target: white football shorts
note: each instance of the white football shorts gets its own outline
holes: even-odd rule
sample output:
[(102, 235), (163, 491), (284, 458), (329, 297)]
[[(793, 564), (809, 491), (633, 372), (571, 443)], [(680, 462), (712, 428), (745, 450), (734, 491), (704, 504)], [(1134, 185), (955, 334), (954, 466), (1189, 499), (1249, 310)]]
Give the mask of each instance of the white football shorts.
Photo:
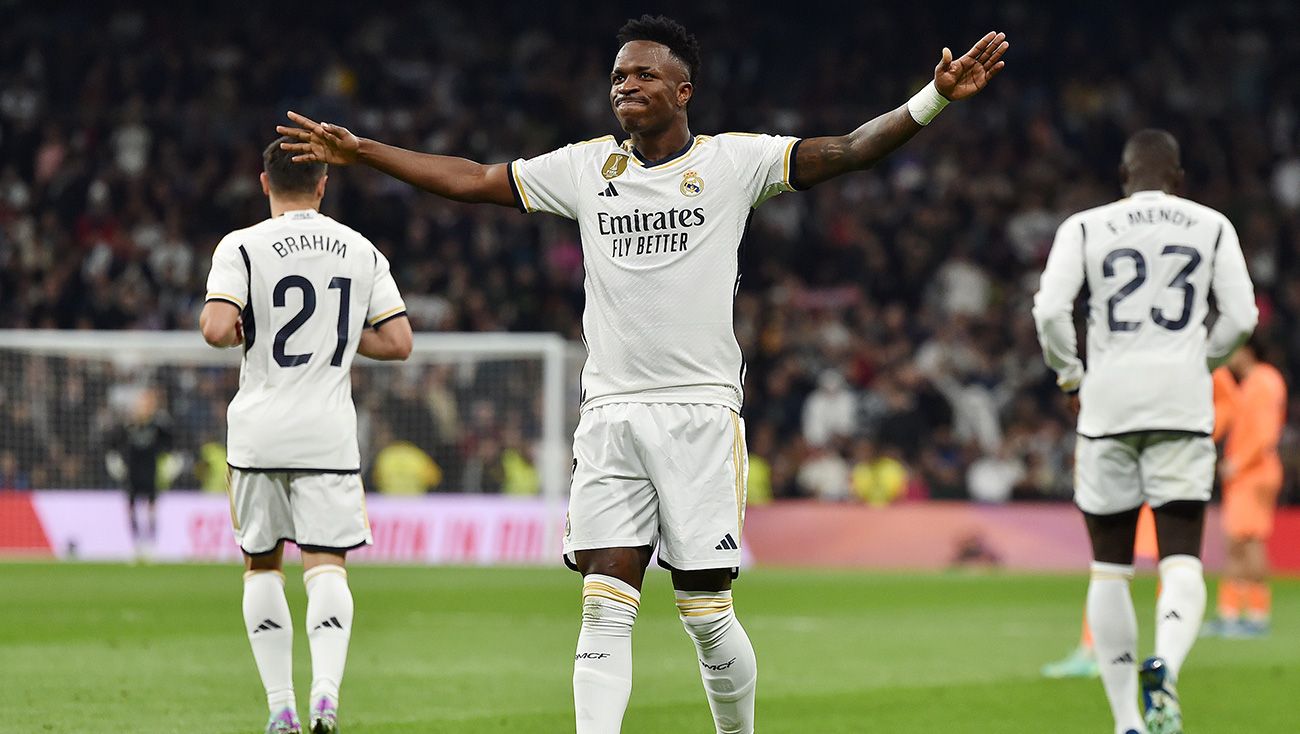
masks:
[(676, 570), (739, 569), (748, 462), (743, 421), (730, 407), (706, 404), (650, 403), (617, 403), (598, 406), (582, 413), (574, 438), (574, 467), (564, 543), (565, 560), (574, 567), (574, 551), (607, 548), (658, 545), (659, 564)]
[(1075, 502), (1085, 513), (1101, 515), (1116, 514), (1137, 508), (1144, 502), (1155, 508), (1174, 500), (1208, 501), (1211, 495), (1217, 457), (1213, 441), (1207, 436), (1171, 431), (1147, 431), (1112, 437), (1097, 438), (1077, 437), (1075, 458)]
[(363, 484), (358, 473), (261, 472), (230, 468), (228, 489), (235, 537), (241, 548), (251, 555), (271, 552), (281, 540), (290, 540), (298, 545), (333, 550), (350, 550), (373, 542), (366, 510)]

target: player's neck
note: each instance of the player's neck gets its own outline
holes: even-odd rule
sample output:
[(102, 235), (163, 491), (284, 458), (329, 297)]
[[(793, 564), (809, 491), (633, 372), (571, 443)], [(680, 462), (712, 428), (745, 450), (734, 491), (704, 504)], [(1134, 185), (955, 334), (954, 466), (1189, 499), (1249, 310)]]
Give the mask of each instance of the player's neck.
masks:
[(272, 218), (278, 217), (287, 212), (307, 210), (319, 211), (320, 203), (320, 199), (310, 198), (292, 198), (284, 199), (276, 197), (270, 199), (270, 206)]
[(631, 140), (636, 151), (645, 161), (658, 161), (669, 157), (676, 153), (687, 145), (691, 138), (689, 127), (684, 122), (679, 125), (674, 125), (653, 133), (632, 133)]
[(1131, 196), (1138, 193), (1147, 192), (1157, 192), (1167, 194), (1173, 194), (1173, 189), (1168, 183), (1156, 181), (1147, 181), (1139, 180), (1129, 184), (1126, 188), (1126, 196)]

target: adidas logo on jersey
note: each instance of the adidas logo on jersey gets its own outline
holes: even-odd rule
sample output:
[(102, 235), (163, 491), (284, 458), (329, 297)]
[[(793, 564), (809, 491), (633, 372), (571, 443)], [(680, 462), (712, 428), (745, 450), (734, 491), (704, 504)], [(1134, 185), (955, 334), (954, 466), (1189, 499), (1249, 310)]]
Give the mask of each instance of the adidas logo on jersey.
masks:
[(278, 629), (282, 629), (282, 627), (270, 619), (266, 619), (253, 630), (253, 635), (262, 632), (269, 631)]
[(620, 195), (611, 180), (605, 189), (598, 193), (597, 195), (601, 197), (616, 197)]
[(738, 545), (730, 533), (729, 533), (715, 546), (715, 550), (734, 550), (738, 549)]
[(332, 628), (342, 630), (343, 628), (341, 624), (337, 619), (338, 618), (332, 616), (314, 627), (313, 631), (323, 628)]

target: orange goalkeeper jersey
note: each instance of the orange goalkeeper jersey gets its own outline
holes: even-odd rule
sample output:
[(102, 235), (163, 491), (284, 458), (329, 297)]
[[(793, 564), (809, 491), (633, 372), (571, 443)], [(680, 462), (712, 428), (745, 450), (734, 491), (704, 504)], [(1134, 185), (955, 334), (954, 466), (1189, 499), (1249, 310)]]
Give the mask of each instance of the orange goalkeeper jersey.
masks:
[(1216, 369), (1212, 374), (1213, 394), (1213, 402), (1215, 414), (1213, 433), (1213, 442), (1218, 443), (1223, 441), (1233, 417), (1235, 406), (1240, 389), (1236, 380), (1227, 366)]
[(1281, 485), (1282, 465), (1278, 452), (1278, 447), (1285, 421), (1287, 398), (1287, 389), (1281, 374), (1271, 365), (1259, 362), (1239, 384), (1236, 398), (1233, 403), (1224, 452), (1225, 460), (1236, 466), (1236, 474), (1227, 481), (1235, 484), (1241, 481), (1253, 481), (1273, 485)]

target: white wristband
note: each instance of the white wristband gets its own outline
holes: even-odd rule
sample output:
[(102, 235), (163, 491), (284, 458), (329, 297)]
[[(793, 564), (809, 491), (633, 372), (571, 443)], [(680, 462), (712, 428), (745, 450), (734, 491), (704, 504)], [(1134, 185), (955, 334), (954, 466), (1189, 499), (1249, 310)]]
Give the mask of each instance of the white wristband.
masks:
[(932, 81), (912, 97), (907, 103), (908, 111), (916, 122), (923, 126), (928, 125), (950, 101), (939, 93), (933, 81)]

